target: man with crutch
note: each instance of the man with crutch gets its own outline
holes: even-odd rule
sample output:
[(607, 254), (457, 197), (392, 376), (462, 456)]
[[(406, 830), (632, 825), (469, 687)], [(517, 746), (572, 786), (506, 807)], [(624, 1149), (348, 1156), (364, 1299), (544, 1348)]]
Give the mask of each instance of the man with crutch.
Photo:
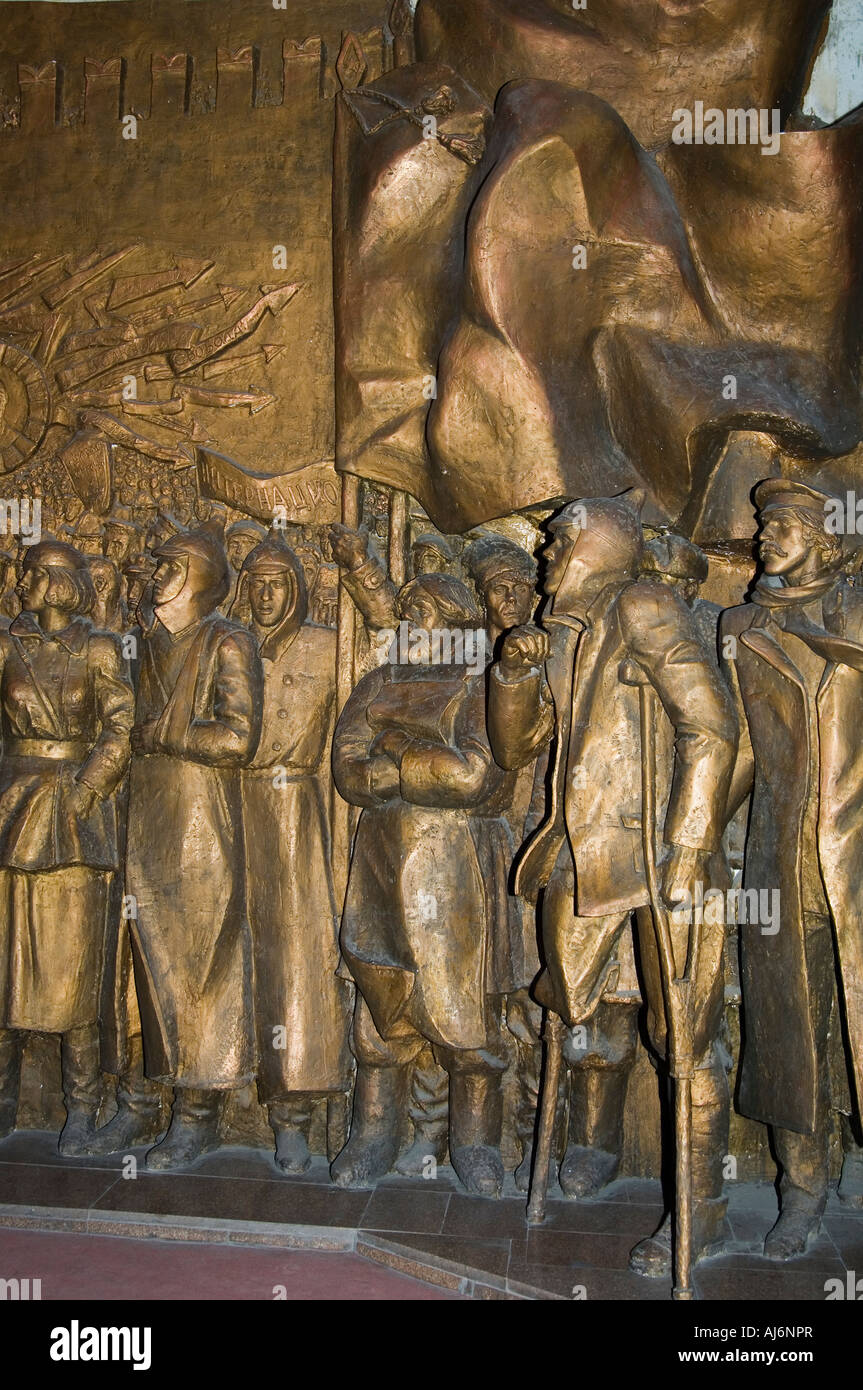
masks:
[(675, 1076), (679, 1096), (679, 1222), (667, 1215), (655, 1234), (634, 1248), (631, 1267), (650, 1277), (668, 1276), (672, 1269), (672, 1231), (678, 1225), (677, 1295), (689, 1296), (688, 1265), (720, 1247), (724, 1226), (722, 1161), (727, 1149), (729, 1102), (725, 1054), (719, 1039), (723, 1014), (724, 912), (691, 913), (685, 908), (728, 882), (721, 841), (737, 742), (737, 724), (732, 701), (690, 610), (675, 589), (638, 576), (643, 546), (638, 497), (626, 494), (571, 502), (549, 522), (551, 540), (544, 553), (547, 602), (540, 629), (529, 624), (507, 635), (490, 680), (489, 735), (496, 760), (505, 768), (520, 767), (551, 741), (550, 799), (545, 820), (524, 850), (517, 869), (516, 890), (531, 900), (542, 894), (541, 920), (544, 962), (534, 995), (548, 1009), (546, 1079), (529, 1216), (541, 1220), (563, 1028), (587, 1024), (616, 982), (618, 946), (634, 912), (650, 1042), (660, 1069)]

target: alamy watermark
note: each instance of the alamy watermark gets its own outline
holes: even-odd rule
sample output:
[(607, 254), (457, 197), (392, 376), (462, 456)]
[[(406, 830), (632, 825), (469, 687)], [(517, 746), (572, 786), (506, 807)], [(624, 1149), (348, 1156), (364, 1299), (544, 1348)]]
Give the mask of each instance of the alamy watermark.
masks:
[(427, 630), (413, 626), (403, 619), (397, 629), (383, 628), (376, 635), (378, 664), (388, 662), (394, 665), (457, 665), (466, 667), (473, 675), (480, 675), (485, 669), (487, 659), (485, 630), (481, 627), (476, 629), (446, 628)]
[(18, 536), (22, 544), (28, 546), (38, 544), (41, 539), (41, 499), (24, 497), (20, 499), (0, 499), (0, 535), (12, 534)]
[(673, 112), (672, 142), (679, 145), (760, 145), (762, 155), (777, 155), (781, 145), (781, 109), (732, 108), (727, 110), (705, 106), (704, 102), (696, 101), (693, 110), (679, 108)]
[(776, 936), (780, 928), (781, 893), (779, 889), (731, 888), (727, 889), (707, 888), (700, 882), (695, 882), (693, 894), (684, 893), (675, 900), (671, 909), (674, 922), (680, 925), (687, 925), (694, 922), (699, 925), (753, 925), (759, 927), (763, 936)]

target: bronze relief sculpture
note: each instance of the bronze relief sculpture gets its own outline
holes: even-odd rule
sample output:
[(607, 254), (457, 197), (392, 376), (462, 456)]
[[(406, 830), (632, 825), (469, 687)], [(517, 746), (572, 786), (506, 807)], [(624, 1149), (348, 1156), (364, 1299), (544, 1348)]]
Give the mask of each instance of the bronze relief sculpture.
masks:
[(454, 1168), (469, 1192), (498, 1197), (502, 1188), (500, 1079), (502, 1070), (500, 1001), (489, 961), (498, 905), (483, 872), (492, 849), (483, 817), (495, 816), (507, 779), (493, 760), (486, 733), (484, 683), (463, 659), (432, 662), (422, 636), (481, 634), (478, 608), (461, 582), (436, 574), (415, 579), (400, 592), (399, 601), (414, 649), (424, 658), (403, 665), (394, 660), (363, 678), (352, 695), (337, 726), (334, 742), (334, 775), (344, 797), (363, 807), (354, 848), (341, 931), (342, 952), (359, 989), (352, 1036), (358, 1069), (350, 1139), (331, 1167), (335, 1181), (345, 1186), (365, 1185), (389, 1171), (398, 1153), (398, 1117), (406, 1106), (410, 1064), (430, 1042), (450, 1078), (449, 1148)]
[[(537, 1000), (572, 1026), (593, 1016), (616, 967), (618, 941), (635, 911), (652, 1049), (662, 1064), (668, 1053), (666, 1007), (642, 840), (647, 812), (640, 795), (644, 734), (637, 688), (648, 681), (662, 704), (659, 735), (672, 736), (674, 751), (653, 767), (660, 822), (645, 828), (664, 848), (663, 896), (670, 905), (721, 875), (721, 839), (737, 740), (737, 725), (730, 697), (685, 605), (670, 589), (638, 580), (643, 541), (636, 505), (626, 496), (573, 502), (551, 521), (544, 585), (552, 601), (541, 629), (529, 627), (508, 634), (491, 677), (488, 732), (498, 761), (509, 768), (531, 759), (545, 742), (554, 739), (550, 805), (546, 820), (527, 845), (517, 868), (517, 890), (535, 899), (543, 889), (542, 924), (545, 966), (535, 988)], [(722, 1010), (724, 922), (704, 944), (691, 1051), (702, 1131), (693, 1135), (694, 1247), (696, 1258), (716, 1246), (723, 1220), (721, 1157), (728, 1120), (728, 1093), (724, 1059), (716, 1045)], [(668, 1274), (671, 1262), (671, 1222), (667, 1217), (653, 1239), (633, 1251), (633, 1267), (646, 1274)], [(564, 1185), (582, 1164), (596, 1165), (598, 1155), (575, 1146), (564, 1161)], [(674, 945), (682, 967), (687, 951), (686, 932)]]
[[(41, 28), (1, 4), (17, 68), (0, 70), (0, 132), (6, 193), (0, 276), (0, 698), (0, 1135), (34, 1120), (33, 1056), (60, 1036), (65, 1156), (146, 1151), (150, 1170), (184, 1169), (223, 1143), (274, 1148), (275, 1169), (303, 1191), (326, 1153), (335, 1186), (370, 1187), (394, 1171), (418, 1184), (448, 1162), (473, 1199), (528, 1191), (526, 1222), (542, 1219), (549, 1182), (572, 1201), (602, 1200), (618, 1177), (675, 1171), (662, 1224), (633, 1243), (631, 1268), (691, 1296), (690, 1266), (725, 1248), (724, 1163), (742, 1131), (750, 1171), (767, 1181), (780, 1163), (781, 1211), (763, 1249), (776, 1261), (804, 1255), (818, 1231), (832, 1172), (844, 1203), (863, 1208), (857, 838), (863, 817), (854, 741), (862, 652), (856, 487), (861, 471), (859, 110), (827, 126), (800, 110), (830, 9), (828, 0), (471, 0), (341, 0), (336, 12), (313, 0), (257, 15), (248, 48), (228, 51), (214, 35), (251, 22), (237, 0), (116, 7), (108, 59), (101, 11), (86, 3), (56, 22), (65, 55), (34, 68)], [(743, 1005), (727, 996), (726, 965), (739, 931)], [(33, 159), (32, 206), (16, 192)]]
[[(819, 1229), (827, 1194), (830, 1103), (841, 1113), (844, 1157), (842, 1180), (847, 1200), (859, 1203), (861, 1157), (852, 1126), (852, 1096), (861, 1097), (861, 937), (855, 914), (858, 883), (861, 778), (855, 736), (861, 673), (861, 598), (843, 577), (844, 539), (827, 522), (845, 503), (805, 484), (776, 479), (762, 482), (755, 492), (761, 526), (759, 550), (763, 571), (749, 602), (722, 614), (722, 639), (726, 670), (739, 709), (742, 734), (731, 805), (751, 789), (752, 799), (743, 890), (777, 893), (781, 910), (775, 926), (751, 921), (740, 929), (744, 1033), (739, 1101), (742, 1112), (770, 1124), (781, 1171), (781, 1213), (765, 1242), (766, 1255), (781, 1260), (803, 1253)], [(830, 1052), (838, 1053), (838, 1066), (831, 1066)]]
[(257, 1089), (276, 1137), (276, 1165), (288, 1174), (304, 1171), (309, 1165), (308, 1134), (313, 1100), (350, 1090), (351, 1060), (347, 1044), (352, 987), (338, 975), (338, 914), (331, 864), (327, 766), (335, 714), (336, 636), (331, 629), (305, 623), (307, 600), (303, 570), (296, 556), (275, 536), (256, 545), (243, 560), (233, 614), (244, 614), (258, 642), (264, 677), (261, 733), (257, 754), (241, 774), (247, 898), (255, 964), (255, 1007), (258, 1058)]
[(60, 1140), (61, 1153), (81, 1155), (95, 1127), (100, 1099), (99, 1015), (110, 881), (120, 866), (116, 793), (129, 763), (134, 697), (128, 667), (116, 636), (94, 630), (87, 617), (96, 600), (85, 557), (63, 542), (46, 540), (27, 550), (19, 590), (23, 610), (0, 635), (3, 758), (0, 767), (2, 926), (0, 993), (2, 1001), (0, 1123), (5, 1134), (14, 1127), (19, 1081), (21, 1034), (30, 1030), (61, 1034), (63, 1087), (67, 1118)]
[[(229, 587), (228, 563), (218, 529), (206, 527), (178, 535), (154, 551), (158, 566), (153, 580), (151, 613), (143, 632), (130, 787), (126, 891), (134, 898), (135, 916), (130, 924), (147, 1076), (176, 1088), (172, 1119), (167, 1135), (148, 1155), (148, 1167), (159, 1169), (185, 1163), (219, 1143), (219, 1115), (223, 1093), (252, 1081), (256, 1071), (252, 987), (252, 943), (245, 907), (240, 771), (254, 756), (261, 729), (262, 671), (252, 634), (216, 612)], [(158, 838), (151, 831), (155, 807), (161, 828)]]

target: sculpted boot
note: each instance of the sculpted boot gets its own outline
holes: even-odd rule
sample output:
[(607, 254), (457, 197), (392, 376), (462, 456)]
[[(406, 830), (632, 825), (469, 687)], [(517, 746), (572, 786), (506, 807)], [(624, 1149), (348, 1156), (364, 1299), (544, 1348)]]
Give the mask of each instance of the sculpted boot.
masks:
[(86, 1155), (100, 1156), (127, 1151), (135, 1147), (154, 1144), (164, 1129), (162, 1117), (162, 1089), (158, 1083), (150, 1081), (144, 1076), (140, 1035), (132, 1043), (132, 1058), (129, 1068), (119, 1079), (117, 1094), (118, 1110), (109, 1122), (95, 1133), (87, 1144)]
[(839, 1200), (847, 1207), (858, 1210), (863, 1210), (863, 1148), (857, 1145), (849, 1119), (843, 1114), (840, 1118), (844, 1156), (838, 1191)]
[(146, 1154), (145, 1165), (147, 1169), (153, 1171), (166, 1171), (185, 1167), (206, 1153), (219, 1148), (221, 1141), (220, 1122), (223, 1093), (218, 1091), (176, 1088), (171, 1123), (165, 1137)]
[(617, 1178), (623, 1142), (623, 1118), (628, 1082), (637, 1047), (638, 1007), (630, 1004), (601, 1003), (594, 1016), (578, 1029), (568, 1032), (564, 1044), (564, 1058), (569, 1067), (571, 1080), (568, 1146), (558, 1174), (564, 1196), (582, 1200), (596, 1195)]
[[(691, 1083), (692, 1105), (692, 1263), (722, 1252), (726, 1235), (726, 1200), (723, 1195), (723, 1159), (727, 1151), (730, 1110), (730, 1098), (724, 1050), (715, 1048), (710, 1065), (695, 1071)], [(630, 1269), (648, 1278), (670, 1278), (673, 1266), (672, 1245), (673, 1220), (669, 1211), (654, 1235), (636, 1244), (630, 1256)]]
[(443, 1163), (447, 1150), (449, 1079), (446, 1072), (439, 1066), (430, 1049), (426, 1048), (415, 1064), (412, 1077), (409, 1114), (414, 1126), (414, 1139), (412, 1145), (398, 1160), (395, 1166), (396, 1171), (403, 1176), (424, 1176), (429, 1172), (429, 1159), (436, 1165)]
[(566, 1197), (578, 1199), (591, 1198), (616, 1179), (619, 1169), (624, 1107), (628, 1082), (628, 1071), (579, 1066), (571, 1071), (569, 1142), (559, 1173), (559, 1182)]
[(400, 1120), (407, 1098), (409, 1068), (403, 1065), (379, 1067), (360, 1064), (357, 1073), (351, 1128), (348, 1142), (330, 1166), (331, 1177), (336, 1185), (347, 1188), (368, 1188), (391, 1170), (397, 1156)]
[(21, 1045), (21, 1034), (15, 1030), (3, 1029), (0, 1033), (0, 1139), (15, 1131), (20, 1085)]
[(501, 1197), (504, 1173), (500, 1147), (502, 1116), (501, 1078), (498, 1072), (461, 1071), (453, 1069), (450, 1074), (450, 1130), (449, 1143), (451, 1163), (464, 1188), (473, 1195), (496, 1198)]
[(297, 1095), (268, 1105), (268, 1117), (276, 1142), (274, 1161), (277, 1168), (287, 1175), (297, 1175), (306, 1171), (311, 1163), (308, 1139), (312, 1108), (311, 1099), (303, 1095)]
[[(695, 1200), (693, 1211), (692, 1238), (692, 1265), (704, 1258), (721, 1253), (723, 1249), (727, 1202), (724, 1198)], [(672, 1276), (673, 1266), (672, 1242), (673, 1216), (668, 1211), (654, 1235), (640, 1242), (632, 1251), (629, 1263), (632, 1271), (648, 1278), (668, 1278)]]
[(797, 1193), (791, 1196), (783, 1196), (782, 1210), (778, 1220), (765, 1239), (764, 1254), (766, 1258), (783, 1262), (803, 1255), (811, 1243), (819, 1235), (826, 1199), (813, 1198), (807, 1194)]
[(773, 1131), (774, 1142), (781, 1167), (780, 1194), (781, 1209), (779, 1219), (766, 1237), (764, 1251), (766, 1258), (784, 1262), (805, 1253), (809, 1245), (819, 1234), (822, 1216), (826, 1205), (829, 1169), (829, 1146), (827, 1126), (824, 1122), (815, 1134), (806, 1136), (776, 1127)]
[(95, 1131), (97, 1115), (101, 1098), (101, 1082), (98, 1023), (80, 1027), (63, 1034), (61, 1040), (61, 1071), (67, 1119), (60, 1136), (58, 1147), (61, 1154), (68, 1157), (84, 1156)]

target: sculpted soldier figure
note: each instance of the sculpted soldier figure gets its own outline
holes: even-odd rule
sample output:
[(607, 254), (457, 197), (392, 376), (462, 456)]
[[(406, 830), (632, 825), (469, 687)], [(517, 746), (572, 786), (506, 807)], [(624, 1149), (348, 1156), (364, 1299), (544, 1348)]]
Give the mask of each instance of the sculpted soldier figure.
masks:
[(500, 1196), (503, 1174), (501, 1155), (501, 1075), (507, 1064), (501, 1038), (501, 1000), (490, 994), (489, 962), (493, 946), (495, 885), (488, 878), (495, 851), (484, 818), (494, 819), (508, 795), (505, 776), (492, 759), (485, 728), (484, 653), (479, 653), (479, 672), (465, 661), (434, 661), (431, 637), (451, 638), (469, 628), (480, 640), (479, 613), (465, 585), (447, 575), (424, 575), (405, 586), (398, 597), (416, 659), (397, 664), (399, 642), (393, 642), (393, 661), (368, 673), (355, 688), (337, 724), (333, 753), (335, 781), (345, 799), (364, 808), (358, 825), (341, 928), (342, 951), (359, 989), (352, 1036), (358, 1067), (350, 1140), (331, 1166), (334, 1179), (341, 1186), (365, 1186), (390, 1171), (397, 1154), (412, 1064), (429, 1042), (450, 1078), (449, 1148), (453, 1168), (469, 1192)]
[(258, 523), (247, 519), (241, 519), (228, 527), (225, 533), (225, 548), (231, 570), (231, 589), (229, 595), (231, 601), (236, 600), (239, 575), (246, 557), (254, 547), (260, 544), (267, 537), (266, 529)]
[[(660, 1064), (665, 1060), (668, 1038), (657, 948), (646, 880), (642, 835), (640, 683), (647, 681), (659, 697), (656, 801), (665, 853), (663, 888), (667, 904), (692, 901), (696, 885), (715, 882), (737, 736), (732, 702), (680, 596), (667, 586), (638, 579), (643, 539), (636, 508), (627, 494), (571, 503), (551, 521), (544, 586), (551, 601), (540, 629), (528, 626), (505, 636), (489, 685), (489, 733), (497, 762), (510, 769), (524, 764), (552, 739), (551, 799), (546, 820), (530, 841), (517, 866), (516, 888), (533, 900), (544, 887), (541, 922), (545, 962), (535, 997), (572, 1027), (590, 1020), (616, 976), (619, 943), (635, 910), (651, 1043)], [(705, 926), (694, 1034), (694, 1209), (693, 1256), (698, 1259), (717, 1244), (724, 1222), (721, 1163), (726, 1150), (729, 1101), (725, 1068), (715, 1046), (723, 1010), (722, 926)], [(632, 1267), (648, 1275), (668, 1274), (671, 1264), (671, 1223), (667, 1216), (654, 1237), (635, 1247)], [(684, 950), (688, 931), (676, 920), (675, 952)]]
[[(566, 1195), (581, 1198), (593, 1196), (617, 1176), (623, 1151), (626, 1094), (638, 1047), (638, 1014), (642, 1003), (631, 940), (625, 932), (618, 949), (619, 976), (614, 989), (607, 988), (594, 1014), (566, 1039), (564, 1049), (570, 1075), (569, 1136), (566, 1155), (560, 1169), (560, 1183)], [(641, 563), (642, 582), (667, 585), (677, 591), (691, 611), (707, 657), (718, 667), (718, 621), (721, 608), (698, 597), (700, 587), (708, 577), (708, 561), (699, 547), (678, 534), (666, 530), (645, 541)], [(728, 1065), (731, 1060), (717, 1038), (716, 1053)]]
[(135, 701), (128, 670), (115, 635), (94, 630), (86, 615), (96, 601), (85, 558), (68, 544), (50, 539), (25, 550), (19, 592), (23, 610), (0, 636), (0, 711), (4, 752), (0, 768), (0, 1136), (14, 1128), (19, 1088), (22, 1032), (60, 1033), (63, 1088), (67, 1117), (60, 1141), (61, 1154), (81, 1155), (93, 1131), (100, 1098), (99, 1008), (110, 879), (118, 868), (118, 831), (115, 793), (128, 766)]
[(764, 571), (749, 602), (723, 613), (720, 651), (741, 715), (741, 741), (731, 800), (732, 807), (753, 790), (744, 872), (744, 892), (779, 893), (779, 923), (770, 926), (752, 920), (740, 926), (744, 1038), (738, 1103), (742, 1113), (770, 1125), (781, 1170), (781, 1214), (765, 1241), (765, 1256), (782, 1260), (801, 1254), (818, 1231), (827, 1196), (830, 1104), (841, 1112), (845, 1155), (840, 1195), (858, 1204), (863, 1200), (863, 1166), (848, 1116), (856, 1094), (857, 1125), (863, 1086), (863, 950), (860, 865), (863, 854), (863, 760), (859, 732), (863, 702), (863, 597), (842, 578), (843, 541), (827, 529), (828, 516), (843, 506), (836, 498), (800, 483), (775, 478), (759, 484), (754, 494), (761, 522), (760, 553)]
[[(342, 582), (362, 615), (370, 632), (398, 625), (397, 591), (377, 556), (369, 552), (368, 535), (363, 531), (354, 530), (340, 523), (334, 523), (330, 528), (329, 538), (334, 559), (342, 569)], [(424, 533), (416, 537), (411, 547), (411, 570), (414, 578), (422, 574), (446, 573), (454, 563), (453, 551), (447, 539), (437, 533)]]
[(328, 814), (329, 764), (336, 696), (336, 632), (305, 622), (307, 599), (302, 567), (296, 555), (279, 539), (272, 536), (251, 550), (242, 564), (232, 617), (243, 618), (248, 607), (252, 631), (259, 644), (264, 673), (263, 725), (258, 753), (241, 775), (248, 903), (255, 962), (255, 1003), (259, 1062), (257, 1086), (276, 1138), (276, 1165), (286, 1173), (302, 1173), (310, 1164), (308, 1137), (312, 1103), (317, 1097), (350, 1089), (352, 1066), (348, 1040), (352, 991), (349, 982), (335, 975), (339, 965), (338, 920), (332, 874)]
[(251, 942), (245, 907), (239, 771), (254, 757), (261, 728), (262, 672), (253, 635), (216, 611), (228, 592), (230, 572), (218, 523), (208, 523), (175, 535), (154, 552), (158, 565), (152, 587), (152, 612), (141, 612), (143, 634), (130, 786), (126, 887), (138, 915), (130, 923), (147, 1076), (175, 1087), (173, 1114), (167, 1135), (147, 1156), (147, 1167), (162, 1169), (186, 1164), (219, 1143), (220, 1101), (226, 1091), (248, 1084), (256, 1074), (252, 997)]
[[(530, 1169), (540, 1058), (539, 1034), (540, 1012), (529, 998), (528, 989), (539, 970), (534, 916), (509, 889), (513, 859), (524, 838), (524, 827), (530, 804), (533, 770), (530, 766), (511, 781), (511, 799), (496, 819), (485, 817), (486, 839), (494, 842), (494, 857), (487, 876), (496, 898), (494, 940), (489, 970), (490, 992), (505, 997), (506, 1023), (516, 1039), (518, 1083), (517, 1131), (525, 1154), (515, 1178), (527, 1185)], [(505, 537), (490, 533), (472, 542), (463, 555), (464, 566), (483, 602), (489, 659), (503, 633), (530, 620), (536, 599), (537, 572), (534, 557)], [(405, 1175), (422, 1174), (429, 1156), (443, 1162), (447, 1139), (447, 1076), (427, 1047), (414, 1064), (409, 1112), (414, 1125), (415, 1142), (396, 1162), (396, 1170)]]
[(107, 557), (102, 555), (89, 558), (88, 564), (96, 596), (93, 618), (94, 623), (98, 628), (119, 633), (125, 632), (128, 627), (128, 615), (123, 595), (123, 578), (115, 563)]

